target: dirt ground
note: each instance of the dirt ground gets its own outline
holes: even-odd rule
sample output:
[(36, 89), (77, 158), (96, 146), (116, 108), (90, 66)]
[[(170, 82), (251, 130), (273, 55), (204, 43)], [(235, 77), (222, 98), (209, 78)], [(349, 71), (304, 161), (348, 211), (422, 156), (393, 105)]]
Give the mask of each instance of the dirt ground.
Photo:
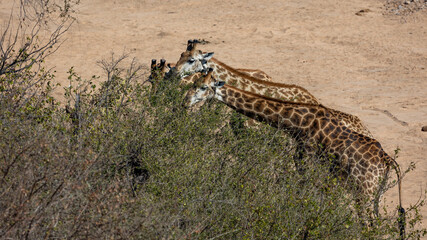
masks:
[[(411, 162), (416, 162), (416, 169), (405, 177), (403, 184), (403, 202), (405, 208), (417, 202), (427, 188), (427, 132), (422, 132), (421, 127), (427, 125), (427, 24), (427, 3), (423, 0), (413, 1), (396, 1), (374, 0), (355, 0), (351, 1), (329, 0), (314, 1), (306, 0), (252, 0), (246, 1), (230, 0), (226, 1), (212, 0), (82, 0), (77, 7), (77, 20), (65, 37), (66, 41), (58, 51), (48, 59), (47, 64), (55, 67), (57, 80), (67, 86), (66, 72), (72, 65), (81, 76), (88, 78), (94, 74), (100, 75), (101, 71), (95, 62), (110, 55), (112, 51), (116, 53), (129, 52), (147, 66), (153, 58), (164, 58), (170, 62), (176, 62), (185, 47), (188, 39), (204, 39), (209, 42), (202, 50), (215, 52), (216, 58), (234, 67), (260, 69), (271, 75), (276, 82), (297, 84), (306, 88), (321, 101), (324, 105), (359, 116), (388, 153), (393, 156), (396, 148), (400, 149), (398, 161), (405, 170)], [(13, 0), (0, 0), (0, 18), (3, 22), (10, 12)], [(396, 187), (385, 194), (386, 201), (390, 208), (396, 207), (397, 199)], [(421, 210), (425, 220), (423, 225), (427, 228), (427, 206)]]

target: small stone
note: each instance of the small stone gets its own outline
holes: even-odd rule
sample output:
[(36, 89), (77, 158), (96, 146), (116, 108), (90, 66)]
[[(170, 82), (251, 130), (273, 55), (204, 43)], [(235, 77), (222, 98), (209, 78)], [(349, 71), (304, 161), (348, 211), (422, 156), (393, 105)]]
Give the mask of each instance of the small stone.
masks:
[(427, 126), (423, 126), (421, 130), (422, 131), (427, 132)]

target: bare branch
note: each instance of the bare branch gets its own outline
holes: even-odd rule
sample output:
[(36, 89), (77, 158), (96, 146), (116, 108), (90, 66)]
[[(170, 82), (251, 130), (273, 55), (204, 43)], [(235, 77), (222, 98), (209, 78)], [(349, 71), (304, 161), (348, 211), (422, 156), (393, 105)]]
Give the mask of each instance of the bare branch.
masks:
[[(55, 10), (48, 9), (51, 7), (59, 8), (63, 11), (70, 11), (70, 0), (65, 0), (63, 9), (57, 3), (51, 3), (46, 0), (36, 1), (32, 0), (28, 1), (21, 0), (20, 3), (18, 16), (14, 18), (14, 9), (12, 9), (9, 19), (4, 29), (1, 34), (0, 54), (0, 76), (6, 74), (17, 73), (32, 67), (34, 64), (43, 62), (46, 57), (55, 52), (62, 43), (61, 39), (64, 33), (68, 31), (75, 20), (68, 15), (64, 17), (59, 17), (59, 23), (55, 23), (56, 26), (50, 35), (47, 41), (41, 41), (38, 37), (43, 26), (46, 26), (46, 20), (53, 20), (52, 14)], [(13, 19), (17, 19), (17, 24), (13, 23)]]

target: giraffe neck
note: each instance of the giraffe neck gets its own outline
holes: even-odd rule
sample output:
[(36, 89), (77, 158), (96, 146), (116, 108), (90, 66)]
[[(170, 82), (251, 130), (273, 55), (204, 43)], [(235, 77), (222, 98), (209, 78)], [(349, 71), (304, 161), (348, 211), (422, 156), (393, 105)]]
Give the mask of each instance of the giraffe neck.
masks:
[[(306, 138), (314, 137), (318, 135), (322, 137), (321, 142), (325, 136), (317, 134), (320, 129), (320, 127), (317, 119), (323, 118), (328, 119), (332, 119), (333, 124), (340, 125), (330, 114), (327, 109), (318, 105), (310, 104), (303, 104), (279, 100), (263, 96), (239, 89), (233, 86), (225, 85), (221, 88), (216, 90), (215, 98), (241, 113), (256, 120), (266, 122), (274, 127), (284, 128), (293, 133), (299, 138), (303, 137)], [(335, 128), (331, 128), (329, 132), (337, 130)]]
[(190, 85), (194, 83), (195, 81), (201, 77), (202, 77), (202, 74), (200, 72), (196, 72), (198, 73), (195, 73), (191, 75), (185, 77), (181, 79), (180, 84), (185, 85)]
[(245, 73), (240, 72), (234, 69), (214, 58), (213, 58), (208, 62), (207, 66), (214, 69), (213, 77), (218, 80), (224, 81), (228, 84), (237, 88), (264, 96), (283, 100), (301, 103), (316, 104), (320, 104), (318, 100), (305, 89), (299, 86), (295, 85), (291, 85), (266, 81), (255, 78)]

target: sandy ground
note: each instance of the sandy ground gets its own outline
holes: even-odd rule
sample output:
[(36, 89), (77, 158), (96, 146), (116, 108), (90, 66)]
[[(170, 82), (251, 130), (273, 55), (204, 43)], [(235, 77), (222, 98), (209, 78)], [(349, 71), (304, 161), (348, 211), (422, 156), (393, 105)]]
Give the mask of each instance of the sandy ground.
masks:
[[(163, 58), (175, 63), (186, 46), (187, 39), (200, 38), (210, 42), (201, 49), (215, 52), (215, 57), (234, 67), (260, 69), (271, 75), (276, 82), (297, 84), (306, 88), (326, 106), (357, 115), (361, 118), (391, 156), (397, 147), (401, 149), (398, 160), (404, 170), (412, 162), (416, 162), (416, 170), (407, 175), (403, 184), (403, 197), (404, 207), (415, 204), (427, 187), (427, 132), (422, 132), (421, 127), (427, 124), (427, 13), (425, 9), (404, 17), (386, 13), (385, 0), (355, 0), (351, 1), (329, 0), (316, 1), (304, 0), (256, 0), (245, 1), (231, 0), (227, 1), (211, 0), (83, 0), (77, 7), (77, 20), (65, 37), (66, 41), (60, 49), (48, 59), (47, 64), (56, 68), (58, 81), (67, 86), (66, 71), (72, 66), (84, 77), (102, 73), (95, 61), (109, 56), (112, 51), (116, 53), (129, 52), (143, 63), (148, 64), (152, 58)], [(0, 19), (4, 20), (10, 10), (13, 0), (0, 0)], [(393, 189), (386, 194), (387, 203), (393, 208), (397, 200), (397, 190)], [(427, 228), (427, 206), (421, 210), (425, 220), (423, 225)], [(363, 9), (369, 10), (356, 14)]]

